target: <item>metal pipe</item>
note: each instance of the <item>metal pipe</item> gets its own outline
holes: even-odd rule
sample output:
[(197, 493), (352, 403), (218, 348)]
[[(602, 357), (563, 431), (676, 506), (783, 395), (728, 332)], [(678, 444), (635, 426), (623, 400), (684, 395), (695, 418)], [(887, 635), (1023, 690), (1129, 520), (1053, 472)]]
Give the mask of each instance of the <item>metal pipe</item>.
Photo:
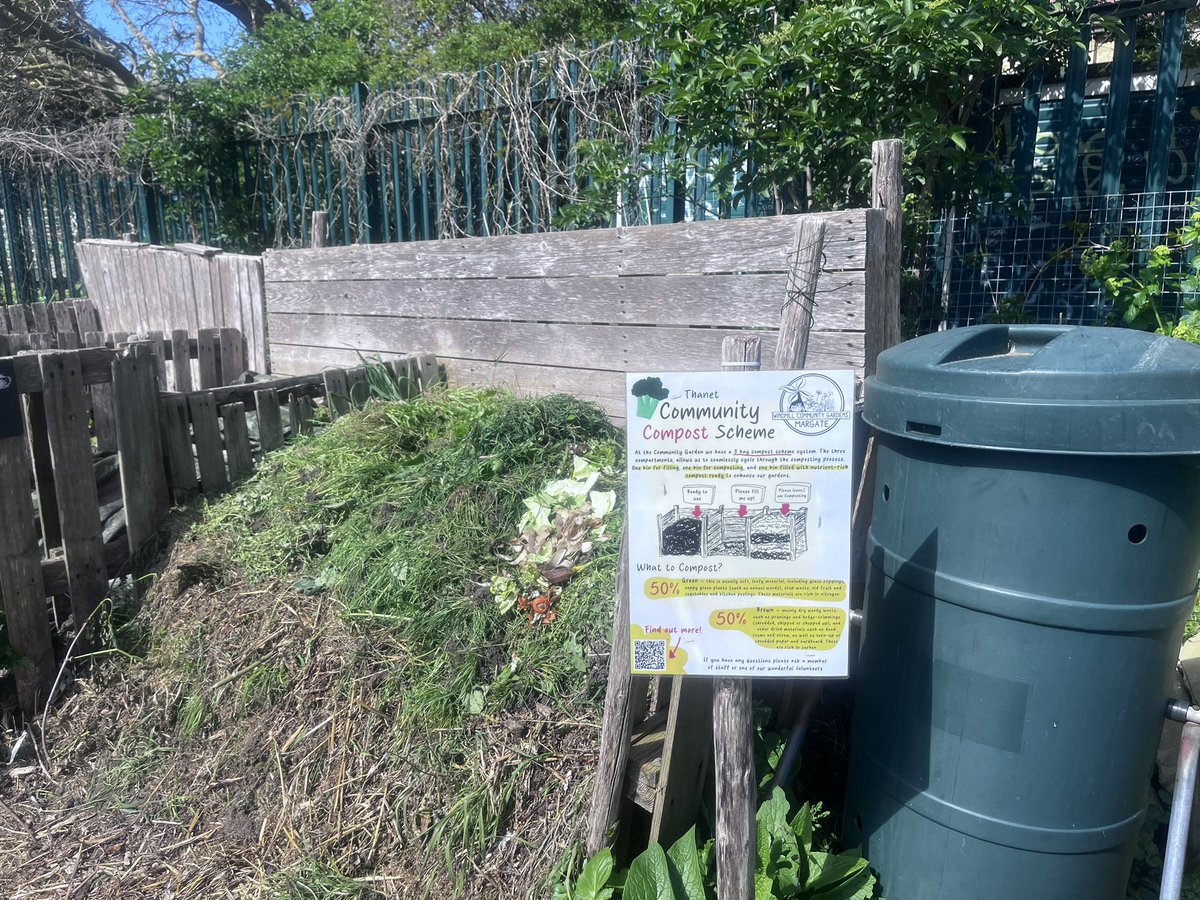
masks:
[[(1175, 782), (1160, 891), (1160, 900), (1179, 900), (1181, 892), (1191, 819), (1191, 813), (1197, 774), (1197, 766), (1200, 761), (1200, 724), (1193, 720), (1200, 717), (1200, 709), (1186, 707), (1183, 711), (1184, 722), (1180, 745), (1178, 768)], [(1169, 705), (1168, 716), (1173, 719), (1179, 714), (1178, 701), (1174, 701)]]

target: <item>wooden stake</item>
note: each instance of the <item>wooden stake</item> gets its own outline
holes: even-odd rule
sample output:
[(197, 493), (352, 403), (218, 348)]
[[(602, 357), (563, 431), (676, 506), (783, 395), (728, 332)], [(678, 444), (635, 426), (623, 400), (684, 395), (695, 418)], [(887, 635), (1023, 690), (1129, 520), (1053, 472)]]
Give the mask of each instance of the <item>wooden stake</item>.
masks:
[[(755, 824), (757, 785), (754, 763), (751, 679), (743, 677), (722, 677), (715, 679), (713, 699), (713, 736), (717, 823), (716, 844), (717, 876), (717, 896), (724, 900), (754, 900)], [(755, 371), (760, 367), (761, 342), (759, 337), (751, 335), (725, 337), (722, 343), (722, 369), (729, 371)], [(807, 346), (806, 338), (795, 346)], [(803, 318), (797, 317), (797, 324), (804, 324)]]
[(618, 822), (633, 725), (632, 707), (633, 687), (639, 682), (645, 690), (645, 679), (631, 676), (630, 651), (629, 585), (627, 566), (628, 530), (623, 530), (619, 557), (612, 638), (598, 768), (585, 839), (586, 852), (591, 856), (610, 844)]
[(796, 238), (786, 285), (786, 297), (781, 316), (780, 332), (776, 350), (775, 370), (787, 370), (804, 368), (815, 305), (816, 286), (821, 268), (826, 230), (825, 220), (803, 215), (797, 223)]

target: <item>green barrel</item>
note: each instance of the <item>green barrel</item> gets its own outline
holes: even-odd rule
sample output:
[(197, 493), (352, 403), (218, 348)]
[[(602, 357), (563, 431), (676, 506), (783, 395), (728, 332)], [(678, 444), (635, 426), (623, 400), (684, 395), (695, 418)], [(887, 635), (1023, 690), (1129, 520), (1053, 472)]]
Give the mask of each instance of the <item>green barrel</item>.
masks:
[(1200, 539), (1200, 348), (1174, 339), (1124, 329), (987, 325), (947, 331), (911, 340), (883, 354), (866, 389), (864, 419), (877, 430), (877, 468), (843, 843), (863, 846), (888, 900), (1098, 900), (1123, 898), (1184, 623), (1195, 605)]

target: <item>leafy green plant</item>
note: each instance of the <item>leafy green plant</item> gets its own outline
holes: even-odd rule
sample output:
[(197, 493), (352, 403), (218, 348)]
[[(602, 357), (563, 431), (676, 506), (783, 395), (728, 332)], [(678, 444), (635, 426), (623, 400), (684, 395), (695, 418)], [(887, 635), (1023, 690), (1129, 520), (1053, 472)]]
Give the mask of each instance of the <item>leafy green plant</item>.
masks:
[(736, 199), (743, 192), (774, 193), (781, 209), (863, 203), (869, 179), (871, 142), (883, 136), (903, 138), (908, 166), (907, 180), (944, 203), (991, 185), (995, 179), (968, 123), (984, 91), (1002, 71), (1020, 77), (1061, 56), (1078, 40), (1078, 19), (1087, 5), (1079, 0), (1052, 5), (1002, 0), (831, 0), (765, 5), (747, 0), (661, 0), (639, 6), (639, 27), (661, 58), (649, 81), (675, 123), (681, 143), (697, 148), (729, 147), (716, 172), (717, 189)]
[[(759, 807), (756, 816), (755, 900), (867, 900), (875, 894), (876, 882), (866, 862), (856, 850), (834, 853), (816, 849), (814, 842), (814, 826), (821, 817), (819, 810), (806, 803), (793, 815), (784, 791), (777, 787)], [(712, 840), (698, 845), (694, 826), (667, 850), (654, 843), (634, 859), (627, 870), (618, 870), (608, 848), (588, 860), (574, 883), (562, 883), (556, 887), (553, 900), (707, 900), (716, 894)]]
[[(1200, 344), (1200, 254), (1200, 201), (1196, 201), (1186, 224), (1164, 241), (1143, 251), (1134, 238), (1120, 238), (1105, 246), (1090, 248), (1083, 253), (1080, 264), (1081, 272), (1098, 282), (1103, 295), (1112, 305), (1111, 323), (1151, 331)], [(1178, 316), (1170, 310), (1177, 300)]]

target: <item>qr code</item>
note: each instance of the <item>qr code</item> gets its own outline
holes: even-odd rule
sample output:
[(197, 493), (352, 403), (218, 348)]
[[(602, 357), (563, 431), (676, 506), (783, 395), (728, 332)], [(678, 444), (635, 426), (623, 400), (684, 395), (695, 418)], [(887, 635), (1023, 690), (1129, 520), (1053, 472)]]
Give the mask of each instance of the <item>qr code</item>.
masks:
[(638, 640), (634, 639), (633, 644), (634, 656), (633, 669), (639, 671), (665, 671), (667, 667), (666, 640)]

